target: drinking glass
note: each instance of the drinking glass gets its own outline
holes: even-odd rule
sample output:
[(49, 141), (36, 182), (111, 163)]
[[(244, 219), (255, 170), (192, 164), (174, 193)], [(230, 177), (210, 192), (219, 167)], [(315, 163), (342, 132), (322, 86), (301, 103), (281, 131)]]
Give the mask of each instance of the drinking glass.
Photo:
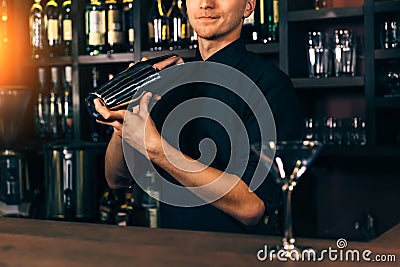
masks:
[(381, 45), (383, 49), (399, 48), (400, 46), (400, 31), (399, 24), (400, 22), (395, 20), (389, 20), (383, 22), (381, 28)]
[(326, 40), (325, 36), (322, 32), (318, 31), (308, 31), (307, 54), (309, 77), (311, 78), (328, 77), (329, 59), (329, 51)]
[[(323, 146), (321, 142), (315, 141), (284, 141), (279, 143), (271, 142), (260, 148), (253, 145), (252, 148), (260, 157), (263, 163), (270, 169), (270, 173), (277, 184), (281, 186), (283, 195), (284, 213), (284, 229), (282, 243), (283, 244), (278, 246), (278, 250), (282, 250), (286, 253), (283, 254), (288, 258), (293, 256), (292, 251), (297, 251), (299, 256), (304, 249), (295, 245), (295, 239), (293, 235), (292, 222), (292, 193), (299, 180), (303, 175), (311, 166), (317, 156), (320, 152)], [(271, 155), (275, 155), (273, 159), (271, 159)]]
[(346, 29), (338, 29), (334, 31), (334, 51), (333, 49), (334, 57), (334, 69), (336, 77), (343, 76), (355, 76), (356, 60), (356, 47), (354, 43), (353, 36), (350, 30)]

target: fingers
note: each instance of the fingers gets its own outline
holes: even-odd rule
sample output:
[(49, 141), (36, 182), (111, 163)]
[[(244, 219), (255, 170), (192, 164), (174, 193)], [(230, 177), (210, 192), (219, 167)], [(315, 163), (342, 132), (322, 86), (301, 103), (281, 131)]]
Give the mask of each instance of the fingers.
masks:
[(159, 70), (161, 70), (171, 65), (179, 64), (183, 63), (183, 61), (181, 57), (176, 56), (172, 56), (172, 57), (166, 59), (153, 65), (153, 67)]
[(150, 92), (146, 92), (143, 96), (140, 101), (139, 108), (139, 114), (145, 116), (147, 116), (149, 112), (148, 110), (148, 106), (151, 98), (152, 98), (152, 93)]
[(95, 108), (104, 119), (109, 120), (123, 120), (126, 110), (123, 110), (111, 111), (99, 100), (101, 99), (94, 99), (93, 104), (94, 102)]

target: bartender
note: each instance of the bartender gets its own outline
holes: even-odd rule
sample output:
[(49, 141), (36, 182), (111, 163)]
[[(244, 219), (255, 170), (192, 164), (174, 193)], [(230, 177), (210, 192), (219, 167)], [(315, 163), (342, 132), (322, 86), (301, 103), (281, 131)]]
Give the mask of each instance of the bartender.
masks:
[[(226, 167), (231, 160), (240, 160), (239, 156), (231, 153), (233, 147), (241, 145), (227, 135), (225, 129), (212, 119), (200, 118), (188, 122), (179, 134), (179, 146), (173, 146), (167, 136), (162, 135), (163, 124), (172, 110), (180, 104), (199, 97), (218, 100), (232, 108), (245, 126), (250, 144), (260, 142), (260, 133), (255, 116), (241, 98), (224, 88), (213, 84), (197, 83), (178, 87), (159, 98), (148, 91), (143, 95), (138, 106), (131, 111), (122, 110), (110, 111), (96, 99), (95, 104), (96, 109), (108, 122), (98, 122), (114, 126), (114, 132), (107, 149), (105, 162), (107, 182), (112, 189), (131, 185), (133, 179), (126, 162), (135, 161), (133, 164), (137, 170), (144, 167), (146, 161), (150, 162), (162, 177), (175, 184), (185, 187), (205, 187), (210, 190), (203, 195), (219, 194), (218, 189), (206, 187), (220, 178), (236, 181), (233, 187), (210, 203), (198, 206), (173, 205), (161, 202), (161, 227), (183, 229), (247, 233), (264, 233), (272, 231), (267, 219), (274, 214), (281, 203), (279, 187), (268, 177), (254, 192), (248, 188), (258, 160), (257, 155), (250, 151), (245, 170), (240, 177), (236, 172), (227, 171)], [(250, 17), (255, 8), (257, 0), (187, 0), (186, 5), (190, 23), (198, 35), (198, 49), (195, 60), (221, 63), (234, 68), (246, 75), (258, 86), (270, 106), (276, 126), (276, 135), (278, 140), (292, 140), (301, 138), (303, 120), (290, 78), (271, 63), (260, 56), (246, 50), (245, 43), (240, 37), (244, 18)], [(202, 149), (204, 140), (213, 142), (210, 147), (216, 148), (215, 158), (208, 164), (201, 161)], [(132, 158), (124, 158), (123, 145), (126, 141), (138, 155)], [(148, 104), (153, 99), (158, 100), (154, 108), (149, 111)], [(232, 114), (227, 114), (226, 121), (230, 121)]]

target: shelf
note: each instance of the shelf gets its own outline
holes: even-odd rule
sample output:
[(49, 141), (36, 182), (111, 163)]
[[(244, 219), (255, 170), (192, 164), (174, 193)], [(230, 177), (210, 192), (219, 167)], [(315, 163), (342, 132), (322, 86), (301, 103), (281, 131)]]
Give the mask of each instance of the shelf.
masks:
[(266, 54), (279, 53), (279, 43), (269, 43), (265, 44), (247, 44), (246, 47), (249, 51), (260, 54)]
[(395, 1), (397, 0), (393, 1), (375, 1), (374, 4), (374, 8), (376, 13), (383, 12), (396, 12), (400, 11), (400, 2), (399, 0)]
[(400, 48), (395, 48), (397, 49), (376, 49), (375, 52), (375, 59), (400, 59)]
[(379, 97), (374, 99), (376, 100), (374, 101), (376, 109), (377, 108), (400, 108), (400, 97)]
[(355, 7), (333, 8), (329, 8), (317, 10), (305, 10), (293, 11), (288, 13), (288, 22), (304, 21), (319, 20), (324, 19), (343, 18), (350, 17), (363, 16), (363, 6), (359, 7)]
[(132, 53), (117, 53), (113, 54), (104, 54), (93, 56), (87, 55), (83, 55), (78, 57), (78, 63), (83, 64), (97, 64), (118, 63), (125, 63), (134, 62), (134, 54)]
[(292, 79), (293, 84), (295, 88), (323, 88), (346, 87), (360, 87), (364, 86), (364, 77), (362, 76), (357, 76), (355, 77), (339, 77), (317, 78), (314, 79), (310, 78), (296, 78)]
[(321, 153), (321, 157), (352, 157), (362, 158), (383, 157), (387, 157), (400, 156), (400, 145), (387, 146), (389, 145), (383, 146), (371, 147), (367, 145), (365, 146), (330, 146), (328, 145), (324, 147)]
[(70, 57), (56, 57), (54, 58), (44, 58), (37, 60), (32, 60), (25, 63), (28, 66), (47, 67), (56, 66), (60, 66), (71, 65), (72, 63), (72, 58)]

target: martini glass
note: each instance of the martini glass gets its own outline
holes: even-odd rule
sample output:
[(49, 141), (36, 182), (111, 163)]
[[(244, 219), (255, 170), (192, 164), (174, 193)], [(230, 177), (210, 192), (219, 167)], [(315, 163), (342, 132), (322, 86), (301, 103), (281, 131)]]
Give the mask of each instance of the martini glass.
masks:
[[(277, 184), (281, 187), (283, 195), (284, 213), (284, 226), (282, 244), (277, 247), (278, 252), (279, 251), (283, 250), (286, 257), (292, 257), (295, 255), (299, 256), (304, 249), (296, 246), (292, 226), (292, 193), (300, 178), (310, 167), (322, 148), (322, 143), (315, 141), (283, 141), (278, 143), (270, 142), (266, 145), (260, 148), (252, 147), (253, 151), (257, 153), (264, 164), (270, 169), (270, 173)], [(291, 253), (294, 251), (299, 253)], [(276, 155), (273, 157), (270, 155)]]

